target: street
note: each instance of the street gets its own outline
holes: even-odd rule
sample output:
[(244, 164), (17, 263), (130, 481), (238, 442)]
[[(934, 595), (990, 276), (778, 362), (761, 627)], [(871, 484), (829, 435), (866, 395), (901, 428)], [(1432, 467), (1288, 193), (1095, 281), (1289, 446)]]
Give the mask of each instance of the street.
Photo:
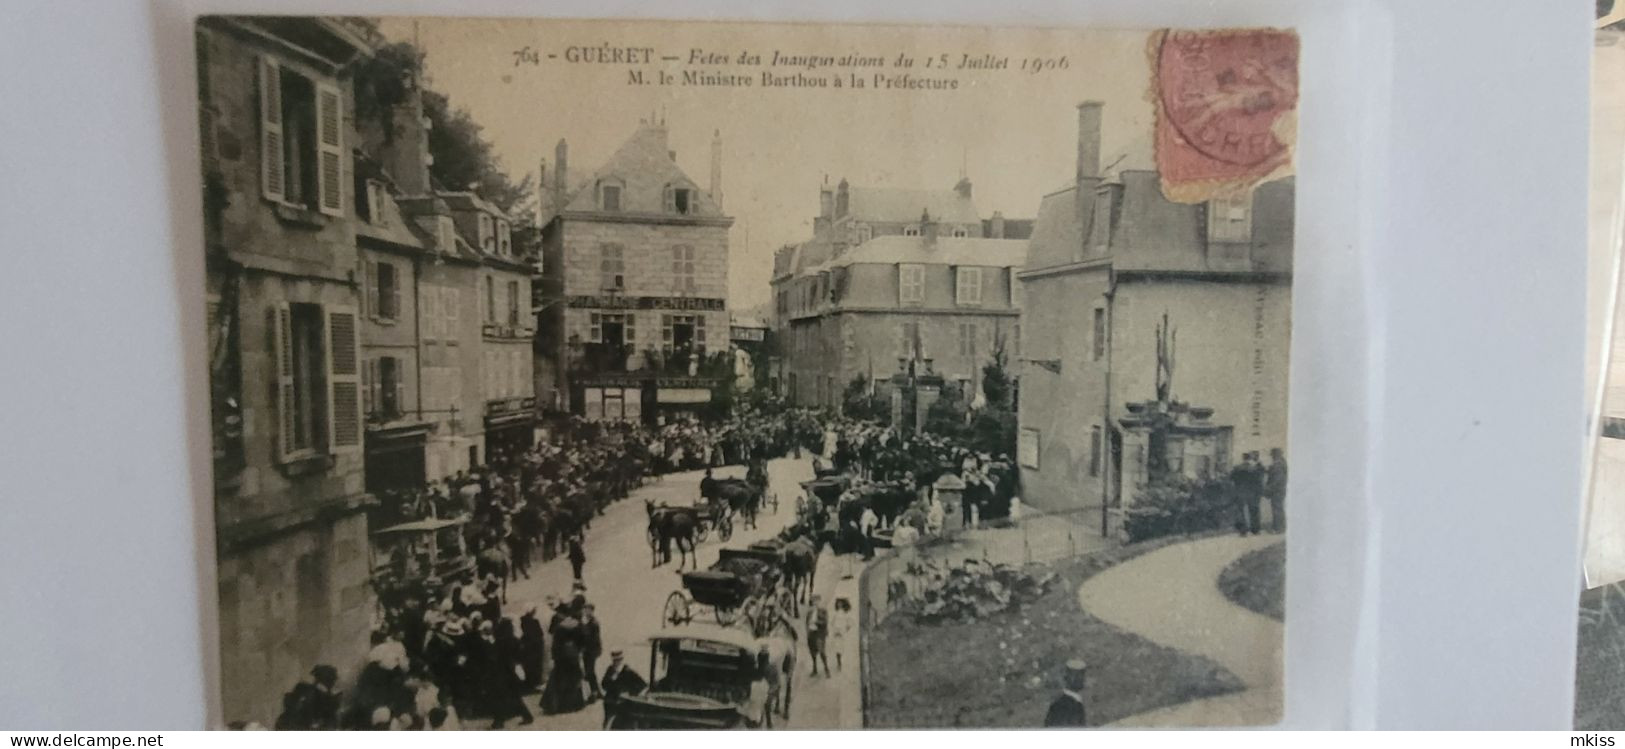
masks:
[[(595, 667), (601, 675), (613, 650), (624, 650), (627, 664), (646, 678), (651, 656), (647, 638), (661, 628), (662, 606), (672, 591), (682, 588), (674, 549), (673, 562), (652, 569), (645, 500), (676, 505), (689, 505), (699, 496), (700, 471), (668, 474), (610, 505), (604, 515), (594, 520), (585, 542), (586, 561), (583, 574), (588, 600), (595, 605), (602, 629), (604, 654)], [(745, 529), (737, 518), (732, 539), (723, 543), (714, 532), (695, 548), (701, 570), (716, 562), (723, 546), (740, 547), (773, 536), (793, 520), (796, 498), (802, 494), (799, 482), (812, 478), (811, 460), (785, 458), (769, 462), (769, 497), (776, 493), (779, 501), (777, 511), (765, 506), (756, 528)], [(789, 728), (838, 728), (841, 691), (848, 679), (808, 678), (809, 665), (803, 649), (798, 655)], [(511, 583), (505, 611), (521, 613), (533, 603), (544, 622), (549, 615), (548, 596), (568, 597), (573, 582), (569, 562), (561, 556), (544, 564), (533, 564), (530, 578)], [(603, 723), (602, 705), (598, 701), (575, 713), (541, 716), (534, 694), (525, 699), (538, 720), (523, 728), (537, 730), (597, 730)], [(830, 601), (830, 593), (842, 580), (843, 564), (826, 551), (820, 559), (815, 589)], [(715, 469), (717, 478), (744, 476), (741, 465)], [(695, 622), (712, 622), (709, 608), (696, 608)], [(847, 660), (847, 673), (856, 674), (856, 658)]]

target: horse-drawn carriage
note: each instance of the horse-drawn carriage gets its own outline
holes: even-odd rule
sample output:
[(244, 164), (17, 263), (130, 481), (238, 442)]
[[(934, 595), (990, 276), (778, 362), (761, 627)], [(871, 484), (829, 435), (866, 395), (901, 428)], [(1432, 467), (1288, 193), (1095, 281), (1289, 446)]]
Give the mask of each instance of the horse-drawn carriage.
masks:
[(398, 524), (372, 532), (369, 551), (371, 579), (380, 603), (386, 610), (399, 608), (408, 597), (425, 601), (439, 597), (447, 586), (475, 568), (475, 561), (467, 551), (463, 535), (466, 518), (461, 517), (453, 519), (426, 519)]
[[(791, 703), (796, 649), (793, 637), (777, 632), (761, 638), (741, 629), (689, 624), (661, 630), (650, 638), (649, 688), (642, 693), (622, 696), (607, 717), (606, 727), (612, 730), (665, 729), (720, 729), (770, 725), (772, 712), (788, 717)], [(777, 695), (771, 694), (769, 684), (778, 683)]]
[(668, 596), (662, 612), (662, 627), (680, 626), (692, 622), (698, 608), (709, 608), (718, 624), (728, 626), (741, 621), (756, 635), (763, 636), (785, 624), (784, 616), (793, 614), (796, 609), (795, 595), (784, 583), (784, 552), (780, 542), (766, 541), (743, 548), (723, 548), (719, 560), (708, 569), (682, 573), (682, 589), (674, 591)]

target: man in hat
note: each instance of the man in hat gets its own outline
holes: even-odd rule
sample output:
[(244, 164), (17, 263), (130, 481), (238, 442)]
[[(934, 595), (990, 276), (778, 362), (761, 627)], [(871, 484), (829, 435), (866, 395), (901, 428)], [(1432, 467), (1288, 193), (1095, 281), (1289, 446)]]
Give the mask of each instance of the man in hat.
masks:
[(617, 649), (610, 652), (611, 660), (602, 677), (601, 682), (603, 693), (604, 724), (606, 728), (624, 696), (641, 694), (647, 687), (645, 680), (624, 662), (624, 651)]
[(1087, 665), (1083, 660), (1075, 659), (1066, 662), (1062, 693), (1050, 704), (1044, 723), (1044, 727), (1087, 727), (1084, 693), (1087, 679)]
[(1257, 534), (1260, 530), (1260, 520), (1259, 516), (1263, 471), (1257, 460), (1257, 452), (1243, 453), (1242, 462), (1231, 470), (1232, 495), (1236, 510), (1236, 529), (1240, 535)]
[(1287, 466), (1282, 448), (1272, 448), (1270, 452), (1270, 463), (1264, 471), (1263, 489), (1271, 508), (1271, 525), (1273, 533), (1284, 533), (1285, 526), (1284, 511), (1284, 502), (1287, 480)]

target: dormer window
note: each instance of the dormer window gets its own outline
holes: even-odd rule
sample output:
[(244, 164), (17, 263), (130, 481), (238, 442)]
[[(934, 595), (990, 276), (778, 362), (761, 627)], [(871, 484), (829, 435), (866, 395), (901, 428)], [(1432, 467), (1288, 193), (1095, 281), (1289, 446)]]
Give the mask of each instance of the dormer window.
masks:
[(369, 178), (366, 182), (366, 220), (373, 226), (383, 227), (388, 225), (387, 214), (385, 210), (385, 202), (388, 192), (383, 182)]
[(676, 187), (668, 185), (665, 190), (665, 210), (670, 213), (675, 213), (681, 215), (689, 215), (693, 209), (693, 191), (685, 187)]
[(952, 232), (952, 236), (956, 238), (964, 238), (968, 237), (968, 231), (963, 227), (956, 227)]
[(504, 256), (512, 256), (511, 235), (511, 228), (508, 222), (499, 220), (497, 223), (497, 240), (498, 252)]
[(600, 209), (607, 212), (620, 212), (622, 208), (622, 186), (618, 184), (601, 184), (600, 189)]
[(1215, 199), (1208, 203), (1208, 239), (1213, 242), (1250, 242), (1252, 238), (1251, 213), (1251, 198), (1247, 195)]
[(497, 246), (495, 232), (493, 226), (493, 219), (488, 215), (482, 213), (479, 216), (479, 239), (482, 249), (488, 253), (495, 253)]
[(456, 252), (455, 239), (455, 229), (453, 221), (450, 217), (442, 216), (438, 220), (437, 243), (441, 252), (452, 253)]
[(916, 237), (921, 235), (921, 227), (918, 225), (909, 225), (904, 228), (903, 233), (904, 236)]

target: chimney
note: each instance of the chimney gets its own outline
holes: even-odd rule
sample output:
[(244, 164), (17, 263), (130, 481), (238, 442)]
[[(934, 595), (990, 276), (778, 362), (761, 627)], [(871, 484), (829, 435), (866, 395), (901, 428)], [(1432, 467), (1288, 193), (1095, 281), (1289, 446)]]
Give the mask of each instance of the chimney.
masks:
[(963, 199), (968, 200), (972, 198), (972, 184), (967, 177), (961, 177), (954, 189), (957, 194)]
[(849, 207), (849, 186), (846, 179), (842, 178), (837, 187), (835, 201), (835, 209), (834, 218), (844, 217), (848, 213)]
[(380, 161), (404, 196), (411, 198), (431, 193), (429, 171), (431, 162), (428, 148), (429, 124), (422, 105), (421, 93), (414, 91), (403, 102), (395, 106), (391, 118), (394, 125), (394, 134), (382, 148)]
[(538, 160), (537, 198), (538, 226), (542, 225), (551, 213), (552, 207), (552, 195), (548, 178), (547, 161), (545, 157)]
[(992, 214), (991, 223), (991, 238), (997, 239), (1001, 239), (1005, 238), (1005, 218), (1001, 211), (996, 211)]
[(930, 215), (928, 210), (922, 209), (921, 219), (920, 217), (921, 234), (924, 239), (925, 245), (928, 249), (936, 247), (940, 232), (940, 225)]
[(556, 210), (562, 212), (569, 200), (567, 166), (567, 143), (562, 137), (558, 142), (555, 149), (554, 172), (554, 198)]
[(1100, 183), (1100, 148), (1102, 103), (1097, 101), (1086, 101), (1078, 104), (1078, 143), (1074, 198), (1075, 219), (1080, 230), (1080, 238), (1078, 246), (1074, 248), (1074, 259), (1081, 259), (1092, 232), (1091, 224), (1094, 214), (1095, 191)]
[(1078, 144), (1076, 170), (1076, 179), (1080, 184), (1084, 179), (1100, 177), (1100, 151), (1102, 103), (1098, 101), (1086, 101), (1078, 105)]
[(723, 203), (721, 161), (721, 146), (720, 129), (714, 131), (713, 139), (711, 145), (710, 186), (709, 192), (712, 200), (721, 211)]

